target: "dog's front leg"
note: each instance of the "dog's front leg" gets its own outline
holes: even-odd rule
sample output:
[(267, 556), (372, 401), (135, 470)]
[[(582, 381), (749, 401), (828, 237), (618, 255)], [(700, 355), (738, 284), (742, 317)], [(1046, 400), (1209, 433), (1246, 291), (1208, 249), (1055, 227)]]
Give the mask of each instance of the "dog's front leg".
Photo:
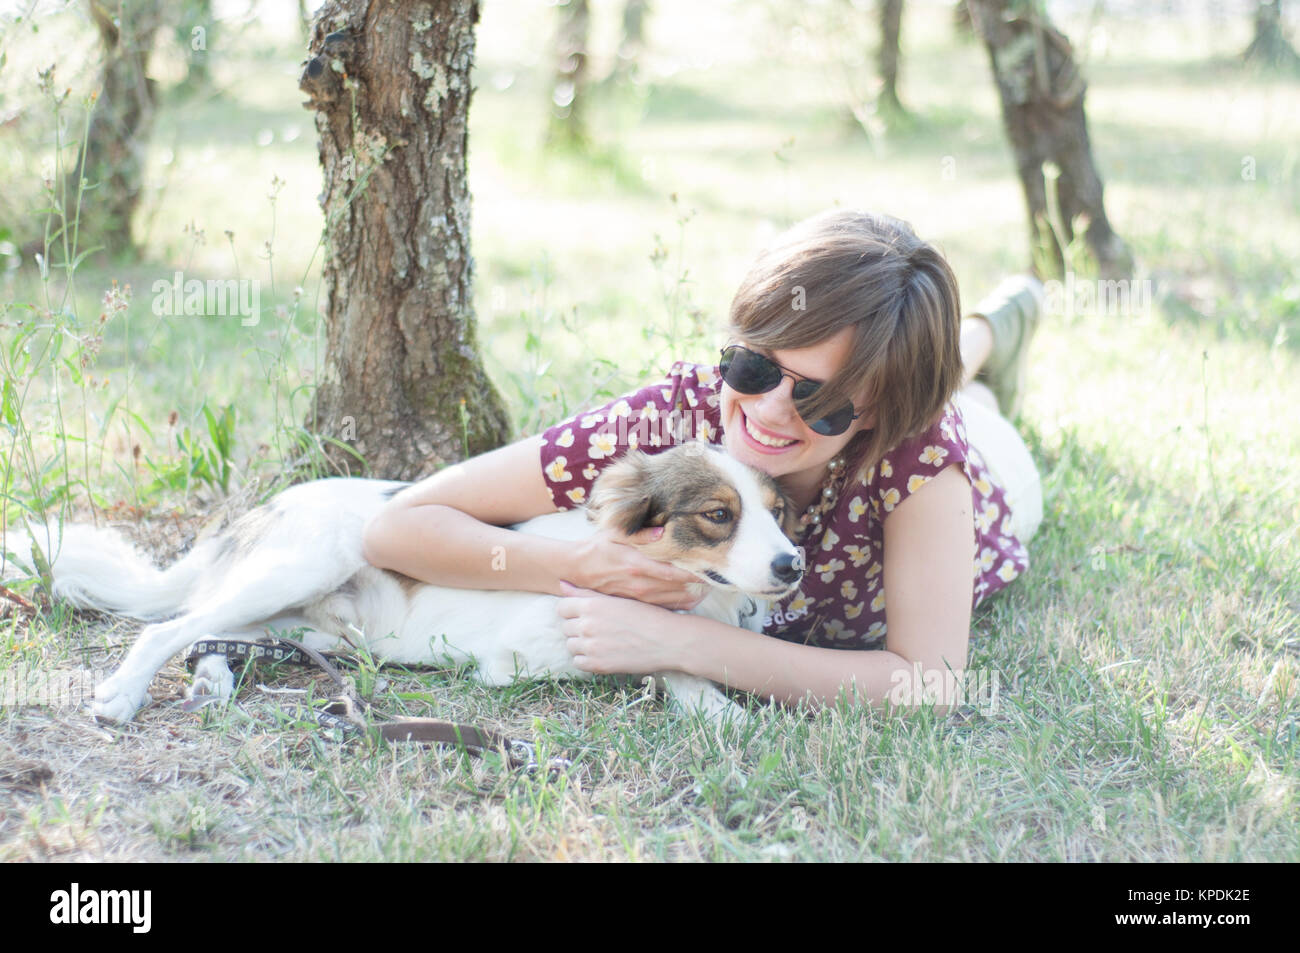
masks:
[(697, 713), (714, 724), (742, 714), (743, 710), (728, 698), (709, 680), (678, 672), (670, 672), (659, 675), (673, 701), (689, 713)]
[(149, 699), (147, 689), (154, 676), (169, 659), (202, 636), (206, 630), (200, 621), (191, 616), (183, 616), (177, 619), (151, 625), (145, 628), (117, 671), (97, 687), (92, 710), (97, 719), (126, 723)]

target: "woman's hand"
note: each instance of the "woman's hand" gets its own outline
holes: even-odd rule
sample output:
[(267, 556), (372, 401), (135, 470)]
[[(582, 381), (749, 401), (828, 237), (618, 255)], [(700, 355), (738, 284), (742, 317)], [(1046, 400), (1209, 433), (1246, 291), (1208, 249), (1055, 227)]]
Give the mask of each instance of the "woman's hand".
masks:
[(557, 613), (564, 620), (561, 627), (575, 665), (581, 670), (598, 674), (626, 674), (637, 675), (674, 669), (677, 664), (672, 648), (673, 616), (661, 608), (633, 600), (612, 597), (561, 582), (564, 595), (557, 605)]
[(650, 558), (639, 552), (632, 542), (648, 543), (662, 535), (664, 527), (651, 527), (629, 537), (607, 530), (579, 543), (575, 563), (581, 569), (566, 581), (576, 587), (670, 609), (692, 609), (704, 598), (703, 585), (695, 575), (666, 563)]

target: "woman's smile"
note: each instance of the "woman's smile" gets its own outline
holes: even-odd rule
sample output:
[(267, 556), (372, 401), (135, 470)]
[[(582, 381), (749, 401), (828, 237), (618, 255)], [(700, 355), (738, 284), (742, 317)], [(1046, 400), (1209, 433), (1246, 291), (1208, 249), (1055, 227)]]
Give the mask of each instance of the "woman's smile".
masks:
[(744, 422), (744, 433), (757, 452), (768, 453), (780, 453), (790, 449), (799, 442), (798, 438), (775, 432), (760, 425), (745, 414), (743, 406), (739, 409)]

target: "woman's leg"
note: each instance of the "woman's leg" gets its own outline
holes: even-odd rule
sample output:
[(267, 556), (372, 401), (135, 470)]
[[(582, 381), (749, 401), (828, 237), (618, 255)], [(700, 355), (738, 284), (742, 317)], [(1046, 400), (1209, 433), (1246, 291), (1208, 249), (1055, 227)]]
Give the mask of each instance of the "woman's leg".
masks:
[(960, 330), (960, 349), (963, 361), (963, 379), (959, 392), (965, 397), (997, 411), (998, 405), (996, 397), (986, 385), (973, 380), (992, 352), (994, 343), (992, 328), (986, 319), (979, 315), (963, 317)]
[[(973, 314), (963, 318), (960, 330), (960, 348), (964, 365), (963, 384), (955, 398), (965, 421), (968, 438), (1004, 491), (1011, 513), (1013, 534), (1026, 543), (1035, 533), (1042, 520), (1042, 481), (1028, 449), (1007, 417), (1015, 411), (1023, 384), (1026, 352), (1042, 310), (1041, 286), (1032, 277), (1005, 280), (991, 296), (980, 303)], [(983, 370), (988, 384), (974, 378)]]
[(1018, 412), (1020, 395), (1024, 385), (1027, 352), (1043, 308), (1042, 285), (1032, 276), (1016, 276), (1005, 280), (962, 321), (960, 332), (960, 348), (964, 364), (963, 393), (1011, 418)]
[(994, 341), (992, 328), (986, 319), (979, 314), (966, 316), (962, 319), (960, 329), (960, 350), (964, 367), (962, 384), (963, 388), (972, 382), (975, 376), (984, 365), (993, 349)]

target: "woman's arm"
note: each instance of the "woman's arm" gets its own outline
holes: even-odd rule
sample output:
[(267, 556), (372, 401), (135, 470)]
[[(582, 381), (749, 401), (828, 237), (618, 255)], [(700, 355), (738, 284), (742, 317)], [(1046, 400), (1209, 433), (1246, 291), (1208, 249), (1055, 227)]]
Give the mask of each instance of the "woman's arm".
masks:
[[(921, 688), (928, 673), (945, 685), (948, 671), (961, 672), (966, 664), (973, 585), (974, 529), (970, 484), (959, 466), (953, 464), (900, 504), (885, 525), (884, 587), (887, 594), (887, 651), (846, 651), (795, 644), (694, 616), (671, 615), (657, 608), (570, 590), (559, 608), (578, 668), (603, 673), (679, 670), (787, 703), (833, 704), (841, 691), (874, 704), (921, 699), (899, 692), (900, 686)], [(954, 699), (943, 698), (937, 708), (946, 708)], [(921, 665), (922, 681), (916, 683), (916, 665)]]
[(481, 589), (519, 590), (559, 594), (562, 579), (596, 590), (672, 606), (693, 605), (699, 598), (684, 587), (697, 581), (693, 575), (648, 558), (607, 534), (576, 543), (517, 533), (503, 527), (556, 511), (540, 468), (541, 436), (534, 436), (449, 467), (400, 492), (368, 523), (363, 536), (364, 557), (373, 565), (434, 584)]

